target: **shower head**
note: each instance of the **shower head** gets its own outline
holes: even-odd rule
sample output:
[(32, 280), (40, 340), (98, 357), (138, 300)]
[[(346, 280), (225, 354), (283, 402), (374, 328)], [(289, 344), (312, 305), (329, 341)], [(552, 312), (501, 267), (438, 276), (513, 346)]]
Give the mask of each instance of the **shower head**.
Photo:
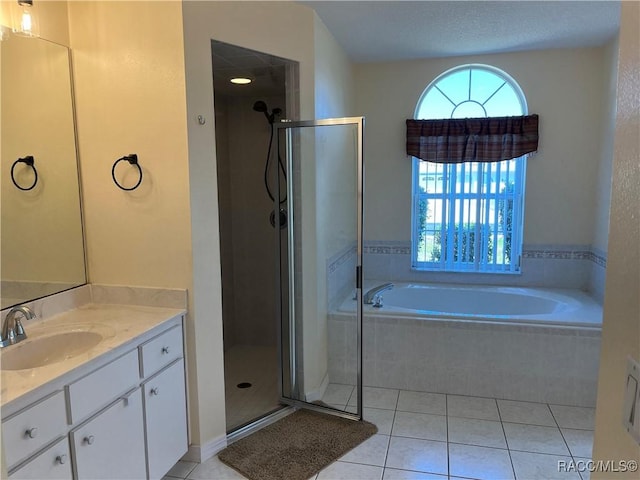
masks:
[(263, 101), (256, 101), (253, 106), (253, 110), (259, 112), (267, 113), (268, 112), (268, 108), (265, 102)]
[(253, 110), (259, 112), (263, 112), (269, 123), (269, 124), (273, 124), (276, 116), (280, 115), (282, 113), (282, 109), (278, 108), (274, 108), (270, 114), (267, 105), (264, 101), (259, 100), (255, 102), (253, 106)]

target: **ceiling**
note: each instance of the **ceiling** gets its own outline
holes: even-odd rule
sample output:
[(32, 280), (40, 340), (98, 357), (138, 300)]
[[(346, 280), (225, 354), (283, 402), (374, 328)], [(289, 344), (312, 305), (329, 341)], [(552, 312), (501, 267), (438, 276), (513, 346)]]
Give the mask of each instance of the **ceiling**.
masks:
[(507, 52), (555, 48), (572, 48), (601, 46), (615, 35), (619, 27), (620, 1), (393, 1), (300, 1), (313, 8), (352, 60), (359, 63)]
[[(507, 52), (539, 49), (601, 46), (615, 35), (619, 27), (620, 3), (616, 1), (440, 1), (353, 1), (331, 0), (327, 1), (299, 1), (314, 9), (353, 62), (359, 63)], [(249, 96), (282, 94), (287, 65), (293, 63), (282, 58), (213, 40), (214, 81), (217, 93)], [(234, 86), (228, 80), (235, 76), (249, 76), (254, 80), (250, 86)]]
[[(286, 70), (286, 66), (293, 62), (275, 56), (218, 41), (212, 41), (212, 54), (214, 85), (217, 93), (224, 94), (253, 96), (260, 95), (284, 95), (284, 90)], [(253, 82), (248, 85), (232, 85), (229, 80), (235, 77), (249, 77)]]

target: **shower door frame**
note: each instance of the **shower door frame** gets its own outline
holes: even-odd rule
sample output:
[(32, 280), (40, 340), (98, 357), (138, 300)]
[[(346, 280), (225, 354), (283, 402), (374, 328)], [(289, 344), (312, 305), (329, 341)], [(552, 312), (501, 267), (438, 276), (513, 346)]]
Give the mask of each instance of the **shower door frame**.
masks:
[[(363, 253), (364, 189), (364, 129), (365, 117), (359, 116), (300, 121), (283, 121), (274, 123), (276, 142), (276, 153), (280, 150), (280, 131), (284, 129), (286, 136), (286, 164), (290, 179), (286, 184), (287, 206), (289, 217), (287, 232), (287, 270), (289, 289), (288, 313), (286, 320), (288, 331), (288, 342), (283, 342), (284, 322), (282, 304), (282, 264), (279, 229), (274, 227), (277, 247), (276, 259), (277, 285), (276, 314), (279, 328), (278, 343), (278, 352), (280, 365), (278, 383), (281, 403), (298, 408), (303, 408), (355, 420), (363, 420), (363, 387), (362, 383), (363, 347), (362, 333), (363, 321), (363, 274), (362, 263)], [(285, 371), (284, 348), (288, 350), (288, 371), (292, 392), (297, 384), (297, 371), (296, 358), (302, 354), (302, 348), (298, 348), (296, 338), (295, 295), (291, 295), (295, 274), (295, 254), (294, 232), (295, 212), (292, 206), (294, 197), (292, 175), (294, 171), (293, 166), (294, 155), (299, 154), (292, 144), (291, 129), (298, 129), (331, 126), (343, 126), (347, 125), (357, 125), (356, 206), (357, 211), (356, 222), (357, 229), (355, 285), (356, 299), (356, 359), (357, 366), (356, 375), (357, 409), (356, 414), (284, 396), (283, 388)], [(280, 182), (278, 179), (273, 211), (278, 212), (280, 207)]]

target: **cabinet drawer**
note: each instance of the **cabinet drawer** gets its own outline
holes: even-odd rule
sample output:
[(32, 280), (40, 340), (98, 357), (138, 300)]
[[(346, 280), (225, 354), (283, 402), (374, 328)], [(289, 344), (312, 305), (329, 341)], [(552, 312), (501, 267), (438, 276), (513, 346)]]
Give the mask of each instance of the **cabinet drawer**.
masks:
[(64, 393), (60, 391), (31, 406), (2, 422), (2, 431), (6, 462), (9, 469), (58, 437), (66, 433), (66, 415)]
[(172, 328), (140, 346), (142, 366), (142, 376), (146, 378), (169, 364), (173, 361), (183, 356), (183, 339), (181, 325)]
[(44, 479), (53, 480), (72, 480), (71, 460), (69, 452), (69, 444), (66, 436), (59, 441), (18, 469), (9, 475), (9, 480), (40, 480)]
[(70, 414), (71, 423), (77, 423), (110, 403), (119, 396), (135, 387), (139, 381), (138, 351), (134, 350), (106, 365), (68, 386)]

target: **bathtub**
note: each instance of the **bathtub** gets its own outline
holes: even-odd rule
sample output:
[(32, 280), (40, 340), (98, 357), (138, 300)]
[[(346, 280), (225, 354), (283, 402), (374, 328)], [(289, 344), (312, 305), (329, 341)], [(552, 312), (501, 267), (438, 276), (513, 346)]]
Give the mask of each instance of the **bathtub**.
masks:
[[(392, 289), (382, 292), (383, 305), (380, 309), (366, 304), (363, 311), (363, 381), (367, 386), (498, 398), (591, 407), (595, 405), (599, 359), (602, 313), (602, 307), (585, 293), (578, 290), (424, 284), (416, 283), (396, 283)], [(330, 382), (349, 383), (355, 375), (355, 353), (350, 342), (356, 333), (355, 312), (356, 303), (350, 296), (328, 315), (329, 372)], [(365, 283), (364, 291), (386, 282)]]
[[(600, 329), (602, 321), (602, 307), (587, 294), (578, 290), (504, 287), (445, 285), (410, 283), (396, 283), (393, 288), (382, 292), (383, 306), (379, 308), (368, 305), (364, 305), (364, 313), (371, 315), (413, 316), (417, 318), (480, 321), (497, 323), (539, 324), (562, 326), (574, 326)], [(338, 309), (342, 312), (355, 312), (355, 301), (351, 298), (347, 298)], [(374, 282), (366, 285), (364, 291), (382, 283)]]

